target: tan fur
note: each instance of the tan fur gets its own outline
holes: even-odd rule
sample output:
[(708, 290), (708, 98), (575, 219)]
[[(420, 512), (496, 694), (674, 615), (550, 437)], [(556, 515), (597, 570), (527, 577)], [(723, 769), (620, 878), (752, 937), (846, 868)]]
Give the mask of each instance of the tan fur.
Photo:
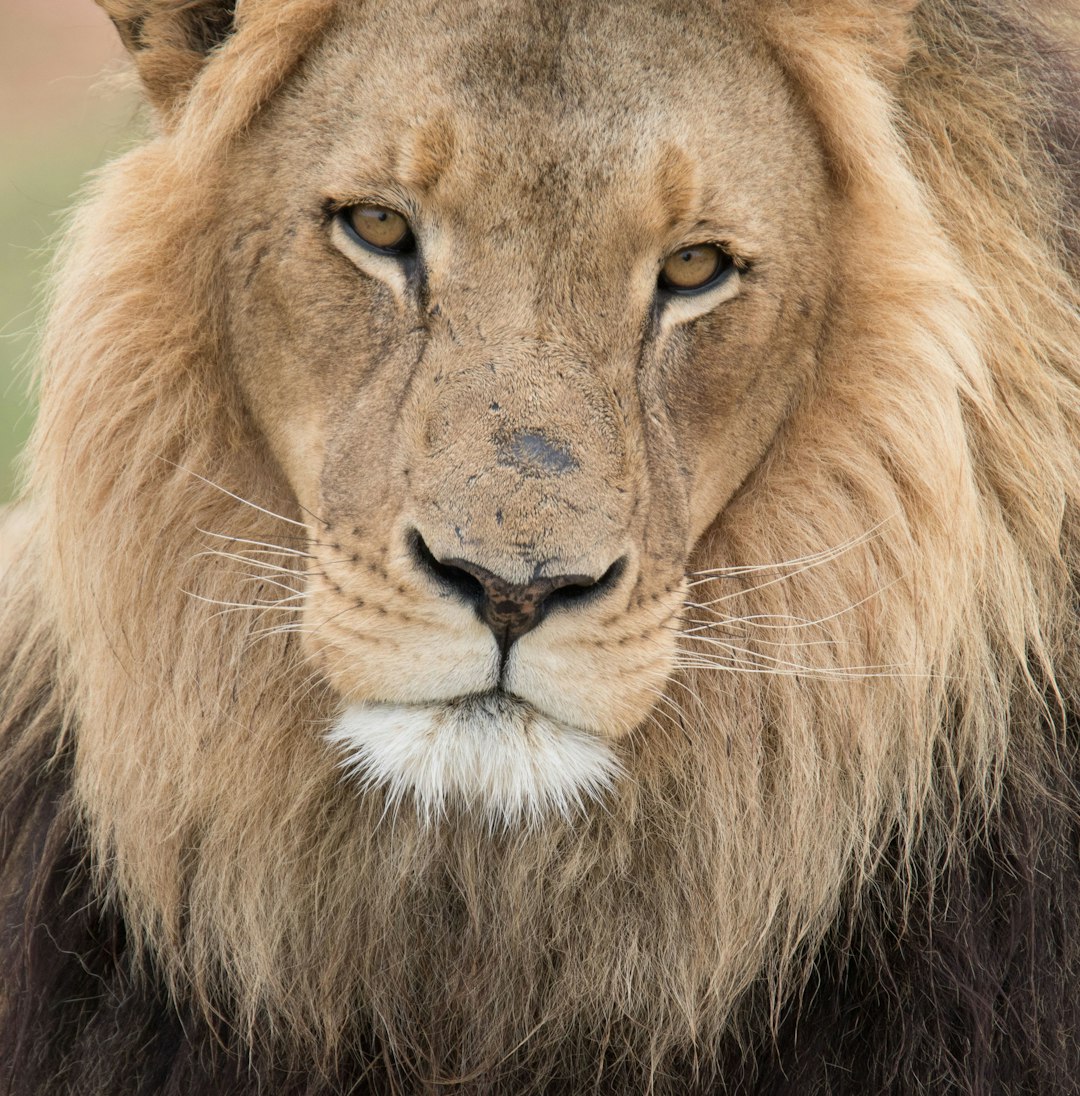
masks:
[[(594, 36), (588, 57), (523, 5), (475, 2), (435, 19), (412, 4), (244, 1), (234, 33), (190, 80), (170, 76), (160, 134), (107, 169), (78, 213), (58, 270), (32, 467), (41, 523), (12, 581), (40, 590), (38, 614), (61, 652), (63, 698), (75, 739), (77, 791), (103, 883), (175, 989), (302, 1054), (338, 1051), (368, 1024), (401, 1056), (488, 1070), (524, 1040), (550, 1068), (588, 1035), (659, 1066), (672, 1048), (711, 1041), (730, 1026), (747, 987), (763, 979), (779, 1002), (839, 911), (858, 902), (888, 840), (950, 843), (953, 788), (966, 788), (966, 811), (992, 808), (1017, 710), (1040, 705), (1047, 680), (1071, 688), (1073, 511), (1080, 488), (1079, 301), (1060, 254), (1061, 197), (1013, 76), (938, 72), (923, 43), (953, 31), (934, 3), (911, 24), (910, 5), (815, 0), (675, 7), (564, 5)], [(491, 639), (481, 624), (419, 582), (401, 545), (406, 524), (432, 529), (432, 550), (450, 551), (456, 521), (485, 565), (522, 580), (536, 559), (596, 571), (624, 553), (632, 566), (612, 602), (554, 617), (521, 641), (521, 689), (553, 715), (611, 739), (629, 775), (605, 809), (531, 830), (494, 832), (464, 811), (431, 830), (346, 782), (322, 738), (342, 701), (446, 698)], [(402, 291), (359, 273), (328, 242), (317, 199), (360, 200), (391, 165), (425, 193), (430, 296), (419, 319)], [(695, 323), (659, 332), (651, 359), (639, 355), (655, 261), (683, 239), (702, 208), (725, 209), (732, 244), (752, 261), (744, 291)], [(502, 460), (507, 436), (539, 426), (573, 449), (577, 469), (557, 479)], [(551, 72), (585, 105), (552, 110)], [(471, 42), (469, 83), (454, 59)], [(958, 134), (944, 151), (928, 134)]]

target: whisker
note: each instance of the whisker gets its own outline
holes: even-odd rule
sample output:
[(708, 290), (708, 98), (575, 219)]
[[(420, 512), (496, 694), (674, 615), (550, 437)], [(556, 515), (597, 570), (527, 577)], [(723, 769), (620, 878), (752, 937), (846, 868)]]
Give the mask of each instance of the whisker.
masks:
[(806, 573), (823, 564), (820, 562), (804, 566), (785, 574), (781, 574), (767, 581), (742, 589), (733, 591), (702, 604), (701, 608), (705, 608), (764, 590), (781, 583), (789, 581), (799, 575)]
[(719, 661), (712, 663), (677, 663), (676, 668), (685, 671), (720, 671), (754, 675), (767, 675), (781, 677), (816, 678), (842, 680), (896, 679), (907, 677), (926, 677), (931, 675), (915, 675), (886, 669), (869, 671), (830, 669), (805, 669), (764, 666), (750, 662), (744, 663), (738, 659), (729, 662)]
[(252, 641), (280, 634), (296, 634), (313, 631), (312, 627), (299, 621), (295, 621), (286, 624), (276, 625), (254, 631), (248, 634)]
[[(790, 640), (768, 639), (753, 635), (752, 642), (756, 644), (779, 648), (816, 648), (820, 647), (835, 648), (838, 642), (835, 638), (829, 638), (809, 640)], [(723, 628), (727, 622), (713, 622), (697, 628), (690, 628), (676, 634), (692, 639), (701, 638), (710, 638), (703, 635), (706, 630), (713, 630)], [(733, 629), (731, 637), (748, 640), (752, 638), (744, 632)]]
[(288, 637), (294, 634), (302, 634), (306, 628), (298, 622), (264, 628), (250, 632), (244, 650), (245, 654), (250, 651), (261, 641), (265, 641), (278, 636)]
[(903, 667), (883, 665), (824, 667), (807, 666), (796, 662), (714, 639), (715, 644), (728, 652), (727, 656), (697, 651), (685, 652), (675, 663), (682, 669), (732, 669), (741, 670), (750, 667), (761, 672), (772, 672), (782, 675), (831, 677), (846, 679), (876, 678), (880, 677), (897, 678), (903, 677), (924, 678), (934, 676), (905, 671)]
[[(275, 607), (307, 599), (309, 595), (306, 591), (292, 591), (289, 596), (279, 598), (272, 602), (264, 601), (254, 602), (258, 607), (270, 606)], [(288, 590), (291, 589), (280, 583), (273, 583), (283, 589)], [(263, 579), (259, 579), (258, 582), (274, 582), (274, 580)]]
[[(283, 556), (293, 559), (317, 559), (317, 556), (307, 553), (301, 553), (293, 551), (287, 553), (279, 549), (275, 550), (267, 549), (248, 549), (239, 554), (242, 558), (256, 560), (262, 557), (271, 557), (271, 558)], [(297, 567), (296, 572), (301, 573)]]
[(329, 530), (331, 523), (320, 517), (297, 500), (295, 500), (297, 506), (311, 517), (315, 521)]
[[(181, 592), (194, 599), (212, 605), (222, 607), (227, 610), (258, 610), (263, 611), (280, 607), (284, 610), (286, 607), (281, 605), (281, 602), (293, 600), (287, 597), (274, 602), (262, 602), (258, 601), (248, 602), (233, 602), (207, 597), (182, 588)], [(288, 609), (295, 612), (295, 606)]]
[[(290, 555), (312, 558), (310, 553), (269, 542), (262, 541), (213, 531), (205, 529), (200, 526), (196, 526), (197, 531), (205, 535), (235, 543), (246, 544)], [(298, 540), (307, 538), (294, 538)]]
[[(830, 614), (813, 620), (794, 616), (789, 617), (782, 614), (760, 614), (734, 618), (727, 617), (711, 607), (715, 602), (692, 606), (717, 616), (723, 620), (738, 620), (752, 624), (763, 629), (782, 630), (789, 628), (802, 628), (818, 626), (847, 614), (885, 593), (900, 581), (896, 577), (858, 600)], [(760, 620), (786, 620), (793, 622), (787, 625), (762, 623), (755, 623)]]
[[(255, 576), (250, 575), (245, 576), (250, 583), (269, 584), (286, 591), (295, 597), (305, 598), (309, 596), (307, 590), (298, 590), (294, 587), (277, 579), (267, 576)], [(282, 599), (286, 601), (293, 600), (293, 597)]]
[(208, 549), (197, 554), (192, 558), (198, 558), (208, 556), (213, 556), (234, 562), (249, 564), (263, 569), (267, 571), (288, 575), (294, 577), (303, 577), (310, 572), (291, 567), (286, 567), (262, 560), (254, 559), (246, 555), (224, 551), (219, 549)]
[[(806, 626), (815, 623), (807, 618), (790, 614), (766, 613), (731, 616), (711, 607), (712, 603), (685, 602), (684, 608), (705, 611), (716, 617), (720, 623), (736, 622), (748, 624), (765, 629), (785, 630), (789, 628)], [(712, 623), (698, 622), (711, 627)], [(785, 623), (764, 623), (767, 622), (780, 621)]]
[(865, 532), (850, 540), (839, 545), (800, 557), (774, 563), (760, 564), (740, 564), (700, 570), (688, 573), (693, 576), (701, 576), (687, 584), (691, 587), (719, 579), (739, 577), (749, 574), (797, 568), (796, 574), (830, 562), (877, 537), (881, 528), (893, 518), (888, 518), (877, 523)]
[(681, 725), (685, 725), (685, 723), (690, 721), (689, 715), (677, 701), (665, 692), (654, 688), (648, 688), (645, 690), (656, 697), (658, 702), (664, 704), (673, 714)]
[[(687, 636), (691, 636), (704, 632), (725, 628), (742, 635), (749, 635), (749, 628), (754, 628), (755, 624), (752, 620), (738, 616), (722, 616), (718, 614), (716, 620), (705, 620), (695, 617), (686, 617), (685, 626), (680, 629), (678, 633)], [(762, 631), (769, 631), (785, 633), (804, 627), (804, 625), (795, 623), (793, 617), (793, 623), (787, 628), (777, 625), (768, 626), (759, 625)], [(754, 637), (756, 641), (767, 642), (755, 632)], [(767, 641), (771, 642), (784, 642), (782, 641)]]
[(213, 603), (225, 605), (232, 610), (242, 608), (258, 609), (285, 605), (290, 602), (301, 601), (309, 596), (306, 591), (299, 591), (275, 580), (259, 576), (239, 575), (245, 580), (245, 584), (272, 584), (287, 592), (290, 596), (271, 599), (265, 598), (255, 598), (247, 602), (227, 603), (223, 601)]
[[(762, 659), (779, 664), (792, 666), (798, 668), (808, 668), (792, 662), (767, 653), (757, 651), (752, 648), (745, 647), (717, 638), (698, 635), (694, 637), (694, 642), (708, 644), (726, 650), (738, 652), (745, 655)], [(704, 654), (707, 652), (692, 652), (696, 654)]]
[[(309, 528), (306, 523), (292, 519), (268, 509), (240, 496), (215, 482), (189, 468), (181, 465), (164, 457), (159, 457), (166, 463), (171, 465), (175, 468), (188, 474), (229, 497), (266, 515), (294, 526), (305, 529)], [(320, 524), (326, 525), (327, 523), (316, 517)]]

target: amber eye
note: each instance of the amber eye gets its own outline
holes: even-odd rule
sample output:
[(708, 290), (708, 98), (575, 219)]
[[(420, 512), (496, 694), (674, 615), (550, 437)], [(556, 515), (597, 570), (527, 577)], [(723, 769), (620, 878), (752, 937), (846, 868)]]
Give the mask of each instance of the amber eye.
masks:
[(415, 240), (408, 222), (405, 217), (391, 209), (375, 205), (357, 205), (343, 210), (341, 215), (346, 225), (362, 244), (379, 251), (397, 255), (409, 254), (415, 249)]
[(659, 278), (659, 288), (678, 293), (688, 293), (703, 289), (717, 281), (733, 267), (734, 263), (732, 256), (716, 244), (700, 244), (682, 248), (670, 255), (663, 264)]

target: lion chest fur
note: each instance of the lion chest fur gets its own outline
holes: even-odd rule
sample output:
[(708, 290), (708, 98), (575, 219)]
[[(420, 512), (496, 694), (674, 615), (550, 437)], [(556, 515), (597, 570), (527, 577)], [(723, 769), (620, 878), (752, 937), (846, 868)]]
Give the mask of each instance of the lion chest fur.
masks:
[(1071, 1092), (1080, 1073), (1076, 735), (1075, 502), (1080, 489), (1080, 324), (1076, 283), (1077, 76), (1043, 40), (1069, 11), (967, 2), (559, 3), (101, 0), (128, 45), (154, 114), (155, 136), (105, 170), (76, 215), (58, 268), (29, 486), (3, 587), (0, 663), (0, 1075), (13, 1093), (648, 1092)]

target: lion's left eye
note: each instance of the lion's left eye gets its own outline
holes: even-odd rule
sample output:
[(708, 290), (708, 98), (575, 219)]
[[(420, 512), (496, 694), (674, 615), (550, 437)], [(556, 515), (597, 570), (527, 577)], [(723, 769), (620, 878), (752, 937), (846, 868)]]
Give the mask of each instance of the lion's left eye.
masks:
[(362, 204), (343, 209), (339, 215), (346, 228), (355, 239), (363, 245), (379, 252), (394, 255), (408, 255), (416, 250), (416, 242), (409, 223), (403, 215), (389, 208), (368, 204)]
[(669, 292), (686, 294), (700, 291), (711, 286), (719, 281), (735, 267), (735, 261), (732, 255), (717, 244), (700, 244), (681, 248), (667, 257), (661, 269), (658, 282), (660, 288)]

